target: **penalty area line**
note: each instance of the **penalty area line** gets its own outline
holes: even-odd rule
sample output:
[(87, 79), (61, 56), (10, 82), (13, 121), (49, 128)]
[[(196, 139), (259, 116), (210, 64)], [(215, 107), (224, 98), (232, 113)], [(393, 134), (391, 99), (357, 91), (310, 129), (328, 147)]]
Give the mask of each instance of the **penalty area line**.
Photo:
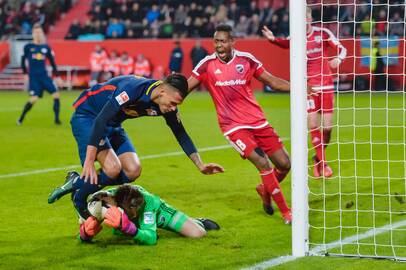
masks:
[[(69, 165), (62, 167), (50, 168), (34, 170), (24, 172), (16, 173), (12, 173), (0, 175), (0, 179), (18, 177), (38, 174), (42, 174), (50, 172), (67, 170), (80, 168), (82, 166), (78, 165)], [(140, 156), (141, 161), (142, 160), (160, 158), (164, 157), (177, 156), (184, 155), (184, 151), (174, 151), (176, 152), (171, 152), (159, 154), (155, 154), (143, 156)], [(228, 145), (223, 145), (201, 148), (197, 150), (200, 152), (206, 152), (225, 149), (227, 148), (231, 148), (231, 145), (227, 144)]]
[[(343, 245), (349, 244), (368, 238), (382, 234), (398, 228), (405, 227), (406, 225), (406, 220), (402, 220), (392, 224), (388, 224), (381, 227), (371, 229), (361, 234), (357, 234), (323, 245), (318, 246), (310, 250), (309, 253), (311, 255), (319, 255), (320, 252), (327, 251), (339, 247)], [(259, 270), (268, 269), (272, 267), (287, 263), (304, 257), (297, 257), (290, 255), (285, 256), (281, 256), (270, 260), (267, 260), (257, 264), (240, 269), (242, 270)]]

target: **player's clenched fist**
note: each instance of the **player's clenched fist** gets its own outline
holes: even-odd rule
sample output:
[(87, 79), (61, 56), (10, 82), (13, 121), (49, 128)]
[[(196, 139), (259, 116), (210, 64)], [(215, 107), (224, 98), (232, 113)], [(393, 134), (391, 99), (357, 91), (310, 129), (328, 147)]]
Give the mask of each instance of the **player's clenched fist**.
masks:
[(80, 226), (80, 231), (79, 235), (81, 240), (84, 241), (89, 241), (102, 230), (102, 227), (96, 218), (92, 216), (89, 216)]
[(109, 208), (106, 213), (104, 217), (104, 221), (107, 225), (117, 229), (121, 231), (126, 234), (132, 235), (132, 236), (136, 234), (137, 232), (137, 228), (133, 222), (128, 218), (128, 216), (117, 207), (113, 206), (114, 207)]

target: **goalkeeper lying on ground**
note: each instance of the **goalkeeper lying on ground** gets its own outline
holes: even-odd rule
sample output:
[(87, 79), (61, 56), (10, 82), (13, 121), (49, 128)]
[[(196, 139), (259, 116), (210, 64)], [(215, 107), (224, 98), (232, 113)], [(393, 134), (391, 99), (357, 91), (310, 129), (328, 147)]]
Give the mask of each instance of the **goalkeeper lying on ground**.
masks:
[(207, 230), (217, 230), (220, 228), (217, 223), (208, 219), (193, 219), (169, 205), (159, 197), (148, 192), (140, 186), (136, 185), (125, 184), (118, 187), (103, 191), (99, 191), (92, 196), (88, 205), (89, 212), (93, 215), (81, 223), (79, 237), (84, 242), (88, 242), (102, 230), (101, 224), (103, 221), (107, 225), (114, 228), (115, 233), (131, 236), (138, 244), (152, 245), (156, 244), (158, 239), (157, 228), (160, 228), (176, 232), (185, 237), (198, 238), (205, 236)]

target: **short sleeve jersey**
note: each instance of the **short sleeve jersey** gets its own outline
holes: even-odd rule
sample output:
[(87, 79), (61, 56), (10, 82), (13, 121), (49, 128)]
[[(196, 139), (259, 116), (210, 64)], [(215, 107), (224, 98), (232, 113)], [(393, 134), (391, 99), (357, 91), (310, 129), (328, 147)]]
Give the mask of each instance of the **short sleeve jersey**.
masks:
[(252, 77), (257, 77), (261, 75), (264, 70), (262, 63), (249, 53), (234, 50), (232, 59), (226, 63), (219, 59), (216, 54), (209, 55), (200, 61), (193, 71), (192, 76), (203, 83), (210, 93), (214, 102), (220, 127), (225, 136), (239, 129), (249, 128), (259, 128), (268, 124), (263, 112), (261, 108), (255, 99), (250, 85)]

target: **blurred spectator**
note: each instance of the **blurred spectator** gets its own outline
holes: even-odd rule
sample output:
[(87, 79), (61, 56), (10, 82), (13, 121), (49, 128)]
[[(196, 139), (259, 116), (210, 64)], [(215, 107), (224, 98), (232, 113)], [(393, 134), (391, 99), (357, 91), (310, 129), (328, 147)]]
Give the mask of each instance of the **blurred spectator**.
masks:
[(91, 77), (90, 86), (92, 86), (99, 82), (100, 78), (101, 80), (101, 75), (103, 71), (104, 65), (106, 64), (107, 56), (106, 52), (103, 49), (100, 45), (96, 45), (94, 51), (91, 53), (90, 58), (90, 65)]
[[(151, 66), (148, 60), (148, 59), (145, 58), (143, 54), (138, 54), (134, 65), (134, 74), (138, 76), (149, 78), (151, 75)], [(156, 78), (155, 76), (154, 78)]]
[(110, 21), (109, 25), (107, 26), (106, 33), (106, 37), (109, 38), (119, 38), (124, 36), (124, 34), (125, 28), (123, 23), (121, 22), (116, 18), (112, 18)]
[(237, 24), (234, 29), (234, 35), (237, 37), (246, 37), (248, 34), (250, 23), (250, 22), (246, 16), (245, 15), (241, 15)]
[(133, 73), (134, 63), (134, 62), (133, 58), (129, 56), (127, 52), (124, 51), (121, 56), (120, 67), (120, 75), (129, 75)]
[(190, 55), (192, 61), (193, 69), (206, 55), (207, 57), (208, 53), (206, 49), (201, 46), (201, 41), (199, 40), (197, 40), (194, 47), (192, 49)]
[(157, 20), (160, 14), (159, 9), (158, 11), (158, 6), (155, 4), (153, 4), (151, 9), (147, 12), (146, 17), (147, 20), (149, 24), (150, 24)]
[(273, 10), (271, 9), (269, 1), (264, 1), (263, 6), (260, 10), (259, 17), (260, 17), (260, 21), (262, 25), (268, 25), (270, 21), (273, 14)]
[(72, 23), (70, 27), (66, 36), (65, 35), (65, 39), (77, 39), (82, 32), (82, 29), (79, 20), (75, 19)]
[(175, 47), (172, 51), (170, 57), (169, 66), (169, 70), (172, 74), (173, 72), (177, 73), (180, 73), (182, 69), (183, 56), (183, 52), (180, 46), (180, 42), (179, 41), (175, 41)]
[[(108, 38), (164, 38), (211, 37), (215, 26), (221, 23), (225, 23), (234, 27), (238, 36), (257, 36), (261, 34), (259, 30), (263, 25), (267, 25), (277, 36), (289, 36), (288, 0), (210, 0), (174, 1), (162, 0), (158, 1), (138, 0), (93, 0), (89, 14), (91, 22), (81, 26), (72, 24), (66, 37), (68, 39), (82, 39), (82, 35), (91, 34), (101, 34)], [(364, 35), (375, 34), (382, 36), (391, 35), (404, 36), (404, 21), (405, 9), (404, 0), (392, 0), (388, 1), (373, 0), (345, 1), (339, 6), (330, 4), (335, 1), (306, 0), (312, 6), (314, 22), (317, 26), (323, 19), (323, 25), (338, 34), (340, 38), (352, 37), (363, 33)], [(0, 39), (10, 35), (30, 32), (33, 23), (38, 22), (42, 23), (45, 29), (56, 21), (62, 13), (67, 11), (71, 5), (72, 0), (36, 0), (12, 1), (0, 0)]]
[(106, 74), (104, 80), (107, 80), (111, 78), (112, 77), (118, 76), (120, 73), (120, 65), (121, 61), (117, 51), (113, 50), (114, 51), (111, 51), (109, 56), (105, 61), (104, 67), (104, 71)]
[(395, 12), (393, 18), (390, 19), (389, 24), (389, 28), (388, 30), (390, 35), (403, 36), (404, 32), (404, 29), (405, 25), (401, 18), (399, 13), (397, 12)]

